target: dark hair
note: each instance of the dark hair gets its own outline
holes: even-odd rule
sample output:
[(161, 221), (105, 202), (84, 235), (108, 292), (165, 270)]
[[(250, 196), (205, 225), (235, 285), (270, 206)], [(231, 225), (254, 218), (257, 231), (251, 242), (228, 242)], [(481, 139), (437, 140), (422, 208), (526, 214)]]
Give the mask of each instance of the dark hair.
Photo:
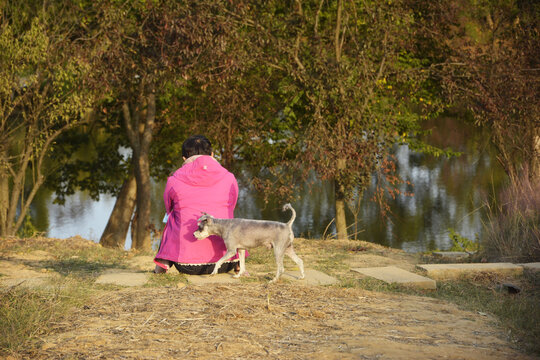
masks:
[(212, 155), (212, 147), (210, 142), (205, 136), (201, 135), (194, 135), (185, 140), (182, 146), (182, 156), (187, 159), (188, 158), (195, 155)]

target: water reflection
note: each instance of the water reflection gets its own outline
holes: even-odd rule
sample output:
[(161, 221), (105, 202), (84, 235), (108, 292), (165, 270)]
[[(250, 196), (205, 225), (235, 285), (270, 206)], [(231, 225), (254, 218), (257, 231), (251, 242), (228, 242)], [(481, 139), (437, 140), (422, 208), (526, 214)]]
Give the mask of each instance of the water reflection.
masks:
[(402, 190), (413, 191), (414, 197), (399, 196), (391, 204), (393, 216), (385, 221), (376, 220), (375, 204), (363, 201), (363, 220), (367, 235), (372, 237), (378, 243), (414, 252), (437, 249), (449, 249), (452, 245), (448, 235), (451, 228), (462, 236), (472, 239), (481, 235), (483, 228), (483, 213), (481, 209), (489, 195), (497, 192), (505, 178), (504, 172), (495, 160), (495, 153), (488, 143), (486, 133), (453, 119), (440, 119), (436, 122), (439, 130), (430, 137), (429, 142), (443, 148), (448, 147), (463, 153), (461, 157), (448, 159), (444, 158), (436, 158), (412, 152), (405, 146), (396, 147), (395, 154), (399, 173), (402, 178), (414, 184), (412, 190), (403, 185)]
[[(428, 139), (433, 145), (450, 148), (464, 153), (461, 157), (449, 159), (423, 155), (410, 151), (407, 146), (398, 146), (394, 150), (398, 171), (402, 178), (411, 182), (413, 187), (403, 185), (400, 190), (414, 192), (414, 197), (402, 195), (390, 202), (392, 216), (381, 220), (376, 204), (370, 201), (376, 184), (374, 179), (361, 204), (357, 238), (412, 252), (450, 248), (449, 229), (453, 229), (459, 234), (471, 239), (482, 232), (482, 213), (480, 209), (488, 193), (494, 193), (504, 178), (504, 174), (496, 162), (493, 151), (487, 144), (487, 137), (480, 131), (454, 119), (439, 119), (436, 124), (439, 130)], [(67, 198), (64, 206), (53, 204), (51, 194), (42, 193), (33, 208), (33, 217), (38, 220), (39, 229), (47, 232), (47, 236), (62, 238), (78, 235), (95, 241), (99, 239), (114, 205), (114, 198), (103, 195), (99, 201), (93, 201), (85, 193), (81, 192)], [(293, 205), (297, 213), (294, 229), (297, 236), (316, 238), (332, 235), (335, 231), (333, 224), (329, 226), (334, 216), (334, 197), (332, 183), (316, 182), (314, 188), (306, 187), (300, 190), (302, 196)], [(235, 217), (288, 221), (290, 213), (281, 211), (283, 199), (273, 199), (265, 206), (263, 199), (245, 187), (241, 187)], [(160, 225), (164, 210), (162, 197), (164, 182), (153, 185), (152, 222)], [(355, 220), (350, 212), (347, 217), (350, 224)], [(129, 235), (125, 248), (132, 247)]]
[(115, 198), (108, 195), (101, 195), (99, 201), (94, 201), (84, 192), (78, 192), (66, 198), (65, 205), (54, 204), (52, 195), (45, 202), (48, 210), (47, 227), (47, 236), (55, 238), (64, 238), (76, 235), (79, 235), (84, 238), (95, 241), (99, 240), (114, 206)]

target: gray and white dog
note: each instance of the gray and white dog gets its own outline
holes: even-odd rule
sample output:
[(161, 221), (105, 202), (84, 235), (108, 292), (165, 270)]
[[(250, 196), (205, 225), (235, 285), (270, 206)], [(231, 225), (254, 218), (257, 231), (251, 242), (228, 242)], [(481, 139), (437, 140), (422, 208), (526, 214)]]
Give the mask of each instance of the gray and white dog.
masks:
[(277, 271), (274, 278), (270, 282), (276, 282), (284, 271), (283, 260), (285, 254), (289, 256), (299, 267), (302, 280), (304, 277), (304, 271), (303, 262), (295, 253), (293, 247), (294, 234), (292, 229), (292, 225), (296, 217), (296, 212), (290, 204), (283, 205), (283, 211), (289, 209), (292, 213), (291, 219), (287, 223), (283, 223), (274, 221), (256, 220), (236, 218), (232, 219), (223, 219), (215, 218), (205, 213), (198, 219), (198, 230), (194, 232), (194, 236), (198, 239), (202, 239), (212, 235), (217, 235), (223, 238), (227, 249), (226, 253), (222, 258), (218, 260), (212, 273), (212, 275), (216, 274), (223, 262), (235, 255), (238, 250), (240, 263), (240, 272), (234, 277), (240, 277), (245, 271), (245, 249), (261, 246), (267, 246), (269, 249), (273, 247), (277, 265)]

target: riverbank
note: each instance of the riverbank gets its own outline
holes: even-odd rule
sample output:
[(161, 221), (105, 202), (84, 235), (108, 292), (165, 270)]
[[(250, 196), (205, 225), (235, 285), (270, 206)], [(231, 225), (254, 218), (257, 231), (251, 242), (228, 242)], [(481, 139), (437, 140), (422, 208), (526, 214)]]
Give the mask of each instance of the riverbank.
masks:
[[(308, 267), (338, 280), (334, 285), (322, 286), (303, 285), (284, 279), (276, 284), (268, 284), (275, 270), (273, 255), (266, 249), (254, 249), (246, 264), (250, 275), (238, 283), (193, 285), (184, 276), (174, 272), (162, 276), (150, 274), (152, 255), (120, 250), (105, 249), (91, 241), (76, 237), (64, 240), (43, 238), (0, 240), (1, 335), (0, 355), (14, 359), (85, 358), (122, 356), (129, 359), (182, 358), (214, 359), (227, 357), (252, 358), (397, 358), (423, 358), (478, 359), (534, 358), (540, 353), (535, 340), (538, 336), (540, 285), (537, 272), (510, 278), (494, 273), (484, 273), (451, 281), (438, 281), (436, 291), (385, 283), (350, 270), (354, 268), (390, 266), (417, 273), (416, 264), (441, 261), (427, 255), (413, 254), (365, 242), (295, 239), (295, 248)], [(98, 276), (116, 269), (123, 269), (147, 275), (149, 280), (139, 287), (97, 283)], [(520, 295), (497, 291), (497, 284), (512, 283), (521, 289)], [(295, 265), (287, 259), (284, 266), (290, 270)], [(23, 283), (9, 282), (18, 277), (27, 279)]]

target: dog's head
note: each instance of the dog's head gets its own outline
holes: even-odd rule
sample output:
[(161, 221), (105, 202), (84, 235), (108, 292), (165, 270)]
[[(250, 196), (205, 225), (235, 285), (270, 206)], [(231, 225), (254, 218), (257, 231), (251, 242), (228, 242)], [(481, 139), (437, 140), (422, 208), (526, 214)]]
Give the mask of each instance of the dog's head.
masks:
[(214, 218), (210, 215), (206, 213), (202, 213), (204, 214), (199, 218), (197, 222), (198, 230), (197, 230), (193, 233), (195, 237), (199, 240), (206, 238), (211, 235), (212, 235), (209, 231), (209, 226), (213, 224), (213, 222)]

